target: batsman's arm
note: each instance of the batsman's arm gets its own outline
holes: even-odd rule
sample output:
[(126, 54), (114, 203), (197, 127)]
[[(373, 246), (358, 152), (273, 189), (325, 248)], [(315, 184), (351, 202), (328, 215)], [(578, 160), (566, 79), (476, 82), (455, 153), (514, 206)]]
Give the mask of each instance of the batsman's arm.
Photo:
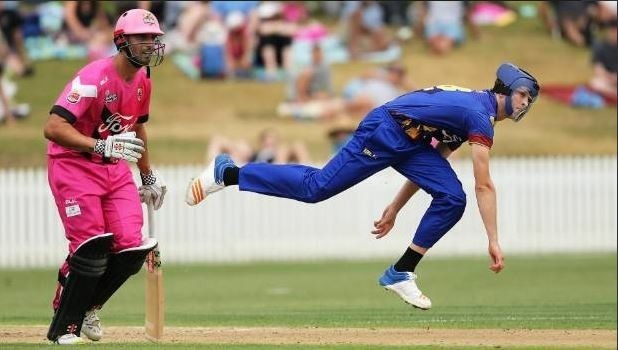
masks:
[(144, 142), (144, 146), (145, 150), (142, 154), (142, 156), (137, 162), (137, 166), (139, 169), (140, 173), (145, 174), (151, 174), (151, 168), (149, 160), (149, 153), (146, 129), (143, 123), (135, 124), (134, 130), (136, 133), (136, 137), (140, 139)]
[(96, 141), (95, 139), (82, 134), (78, 131), (65, 119), (54, 113), (52, 113), (47, 120), (44, 129), (44, 134), (45, 138), (58, 144), (64, 147), (83, 152), (92, 152), (94, 148)]
[(497, 209), (496, 190), (490, 175), (489, 162), (489, 148), (483, 145), (472, 143), (471, 145), (473, 165), (473, 169), (475, 180), (475, 192), (481, 217), (485, 227), (489, 243), (489, 252), (492, 262), (490, 269), (495, 272), (500, 272), (504, 266), (504, 261), (498, 239), (497, 220)]

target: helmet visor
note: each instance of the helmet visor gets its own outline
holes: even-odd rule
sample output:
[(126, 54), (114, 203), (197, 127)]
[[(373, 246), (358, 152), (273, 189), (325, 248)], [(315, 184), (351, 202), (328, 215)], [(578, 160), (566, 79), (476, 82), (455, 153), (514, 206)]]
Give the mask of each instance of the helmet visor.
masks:
[(153, 42), (139, 42), (127, 43), (128, 55), (127, 55), (130, 60), (138, 65), (152, 67), (156, 66), (162, 63), (164, 58), (165, 44), (161, 43), (160, 38), (156, 37)]

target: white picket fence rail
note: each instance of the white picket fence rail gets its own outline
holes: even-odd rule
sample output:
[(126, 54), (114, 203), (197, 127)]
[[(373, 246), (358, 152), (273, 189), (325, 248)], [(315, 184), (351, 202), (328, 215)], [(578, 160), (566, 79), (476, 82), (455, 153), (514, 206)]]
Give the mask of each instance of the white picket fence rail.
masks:
[[(238, 262), (263, 260), (396, 258), (403, 252), (431, 198), (423, 192), (416, 195), (401, 212), (393, 232), (381, 240), (375, 240), (370, 233), (373, 220), (378, 218), (404, 181), (402, 176), (390, 169), (377, 174), (349, 190), (322, 203), (309, 204), (238, 191), (237, 186), (215, 194), (197, 207), (187, 207), (183, 201), (186, 181), (201, 170), (196, 166), (167, 166), (158, 169), (168, 184), (169, 191), (163, 207), (155, 213), (157, 234), (161, 247), (164, 262)], [(616, 229), (617, 167), (616, 156), (587, 156), (579, 157), (502, 158), (492, 160), (492, 176), (498, 190), (498, 214), (500, 238), (505, 254), (568, 252), (616, 252)], [(47, 182), (46, 169), (0, 169), (0, 267), (33, 267), (58, 265), (66, 255), (67, 243)], [(474, 194), (471, 162), (466, 159), (452, 161), (468, 196), (468, 206), (462, 219), (432, 250), (432, 255), (486, 255), (486, 236), (478, 211)]]

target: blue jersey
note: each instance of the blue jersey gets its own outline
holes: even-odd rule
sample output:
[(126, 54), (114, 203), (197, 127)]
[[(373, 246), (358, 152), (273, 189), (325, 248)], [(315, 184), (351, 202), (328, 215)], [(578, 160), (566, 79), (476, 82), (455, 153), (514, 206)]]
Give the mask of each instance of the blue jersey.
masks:
[(443, 143), (453, 150), (457, 148), (464, 142), (477, 143), (490, 148), (493, 144), (494, 129), (493, 131), (494, 118), (497, 113), (497, 102), (494, 93), (486, 90), (482, 91), (477, 91), (449, 85), (442, 85), (411, 92), (403, 95), (383, 105), (392, 116), (401, 121), (403, 119), (413, 127), (413, 131), (423, 138), (434, 138)]

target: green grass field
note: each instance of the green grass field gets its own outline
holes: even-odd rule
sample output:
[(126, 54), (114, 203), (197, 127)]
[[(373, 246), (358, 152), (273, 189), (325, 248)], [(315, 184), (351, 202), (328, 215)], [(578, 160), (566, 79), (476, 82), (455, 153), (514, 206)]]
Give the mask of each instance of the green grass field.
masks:
[[(278, 326), (460, 328), (616, 329), (616, 255), (563, 255), (565, 256), (508, 257), (507, 269), (496, 276), (488, 270), (486, 258), (437, 259), (427, 258), (419, 269), (420, 286), (432, 299), (435, 308), (426, 312), (413, 309), (377, 286), (377, 280), (388, 262), (358, 262), (264, 263), (233, 265), (207, 265), (165, 266), (166, 324), (172, 326)], [(50, 300), (54, 291), (56, 274), (52, 269), (39, 270), (1, 270), (0, 276), (0, 324), (46, 324), (50, 316)], [(101, 312), (106, 325), (141, 325), (143, 321), (143, 272), (128, 282)]]
[[(211, 136), (219, 134), (256, 142), (258, 134), (263, 127), (276, 127), (285, 141), (300, 140), (305, 141), (315, 161), (326, 160), (330, 151), (324, 123), (315, 122), (301, 122), (275, 117), (276, 104), (284, 99), (284, 83), (266, 84), (257, 82), (209, 81), (193, 81), (183, 76), (169, 59), (163, 65), (152, 70), (154, 87), (150, 121), (148, 125), (152, 161), (156, 164), (182, 164), (204, 162), (206, 147)], [(411, 80), (419, 87), (441, 84), (451, 84), (480, 89), (490, 87), (493, 83), (496, 66), (505, 61), (514, 61), (536, 75), (542, 84), (559, 83), (575, 84), (586, 82), (592, 71), (589, 51), (553, 40), (544, 32), (539, 20), (519, 20), (517, 24), (502, 28), (483, 27), (481, 40), (472, 40), (445, 58), (429, 55), (421, 42), (416, 38), (403, 45), (404, 54), (401, 60), (409, 70)], [(596, 110), (577, 109), (562, 105), (543, 97), (542, 91), (541, 98), (521, 124), (506, 122), (496, 128), (494, 155), (602, 154), (616, 154), (617, 121), (615, 108)], [(14, 128), (0, 127), (0, 167), (15, 166), (45, 166), (45, 141), (42, 134), (42, 127), (51, 106), (64, 85), (84, 62), (80, 61), (37, 61), (35, 77), (19, 80), (18, 100), (32, 104), (32, 115)], [(333, 66), (334, 89), (339, 93), (346, 82), (371, 67), (368, 63), (355, 62)], [(462, 155), (467, 155), (468, 147), (462, 147)]]
[[(616, 330), (616, 254), (603, 255), (509, 256), (507, 270), (497, 276), (488, 271), (486, 258), (426, 259), (419, 270), (420, 286), (433, 299), (434, 307), (430, 312), (413, 309), (377, 286), (376, 280), (388, 262), (380, 261), (348, 261), (165, 266), (166, 326), (187, 327), (343, 327), (347, 328), (482, 329), (583, 329)], [(0, 271), (0, 328), (13, 325), (46, 325), (51, 317), (49, 304), (54, 288), (55, 271), (50, 269)], [(101, 316), (105, 326), (142, 326), (144, 314), (144, 276), (142, 272), (128, 282), (102, 310)], [(276, 348), (333, 349), (372, 349), (381, 347), (331, 345), (318, 347), (286, 345)], [(245, 345), (239, 347), (208, 345), (206, 349), (266, 349), (274, 346)], [(135, 348), (150, 348), (148, 344), (114, 344), (114, 349)], [(159, 347), (164, 349), (193, 348), (187, 344), (166, 344)], [(28, 348), (35, 345), (21, 345), (14, 348)], [(470, 349), (479, 347), (451, 347)]]

